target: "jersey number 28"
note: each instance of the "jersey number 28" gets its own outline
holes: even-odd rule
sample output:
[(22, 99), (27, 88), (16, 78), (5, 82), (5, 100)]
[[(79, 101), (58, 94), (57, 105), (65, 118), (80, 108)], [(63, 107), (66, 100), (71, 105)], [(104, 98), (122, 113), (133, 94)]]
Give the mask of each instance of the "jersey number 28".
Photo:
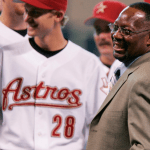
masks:
[[(72, 138), (74, 134), (74, 132), (75, 118), (72, 116), (68, 116), (65, 118), (64, 127), (64, 137), (68, 138)], [(58, 133), (59, 128), (62, 126), (62, 117), (61, 116), (57, 114), (57, 116), (56, 114), (53, 118), (53, 123), (57, 123), (57, 124), (53, 130), (52, 129), (51, 136), (54, 137), (61, 137), (61, 133)]]

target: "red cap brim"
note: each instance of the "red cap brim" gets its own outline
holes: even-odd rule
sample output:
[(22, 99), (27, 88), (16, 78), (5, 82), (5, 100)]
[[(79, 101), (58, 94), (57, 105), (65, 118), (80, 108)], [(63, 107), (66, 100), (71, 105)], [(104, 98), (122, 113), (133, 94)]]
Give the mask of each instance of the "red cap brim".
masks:
[(84, 21), (85, 26), (86, 25), (93, 25), (96, 19), (99, 19), (97, 18), (91, 17), (87, 19)]
[(113, 19), (109, 18), (107, 18), (102, 16), (100, 17), (91, 17), (85, 20), (84, 23), (86, 25), (94, 25), (95, 20), (99, 19), (102, 20), (112, 23), (114, 22)]

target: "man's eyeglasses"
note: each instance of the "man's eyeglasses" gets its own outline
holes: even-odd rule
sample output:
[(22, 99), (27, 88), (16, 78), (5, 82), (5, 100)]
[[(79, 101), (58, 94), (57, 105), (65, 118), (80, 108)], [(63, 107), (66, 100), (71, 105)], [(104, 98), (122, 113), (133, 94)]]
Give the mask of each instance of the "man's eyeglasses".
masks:
[(126, 36), (130, 35), (131, 36), (133, 34), (138, 34), (146, 31), (150, 31), (150, 29), (139, 31), (133, 31), (126, 29), (122, 27), (120, 27), (112, 23), (108, 24), (108, 25), (112, 33), (118, 31), (119, 29), (122, 36)]

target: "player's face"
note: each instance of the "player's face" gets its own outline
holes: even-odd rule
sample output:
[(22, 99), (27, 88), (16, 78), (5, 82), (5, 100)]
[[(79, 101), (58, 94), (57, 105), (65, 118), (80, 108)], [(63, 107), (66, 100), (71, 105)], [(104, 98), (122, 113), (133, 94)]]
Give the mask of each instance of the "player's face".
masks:
[(23, 15), (25, 10), (24, 5), (24, 3), (16, 3), (11, 0), (6, 0), (5, 3), (8, 9), (13, 13), (13, 12), (18, 15)]
[[(150, 23), (147, 21), (145, 21), (145, 14), (144, 12), (134, 8), (128, 7), (127, 9), (122, 12), (122, 13), (115, 22), (115, 30), (117, 31), (112, 31), (113, 42), (114, 46), (113, 45), (114, 53), (114, 57), (123, 62), (129, 61), (140, 56), (144, 54), (148, 51), (149, 39), (149, 31), (140, 32), (141, 31), (150, 29)], [(138, 31), (141, 33), (138, 33), (138, 34), (130, 32), (130, 34), (127, 33), (129, 32), (125, 32), (119, 31), (123, 29), (124, 29), (135, 32)]]
[(95, 42), (99, 52), (101, 55), (105, 55), (107, 58), (107, 56), (109, 57), (113, 57), (113, 45), (111, 37), (111, 35), (108, 25), (110, 23), (102, 20), (100, 20), (99, 19), (95, 21), (94, 26), (95, 30), (94, 37)]
[(43, 37), (51, 33), (53, 30), (55, 26), (55, 19), (56, 15), (52, 12), (55, 10), (51, 10), (41, 9), (28, 4), (25, 4), (25, 11), (24, 18), (28, 25), (27, 24), (28, 34), (30, 36), (38, 36)]

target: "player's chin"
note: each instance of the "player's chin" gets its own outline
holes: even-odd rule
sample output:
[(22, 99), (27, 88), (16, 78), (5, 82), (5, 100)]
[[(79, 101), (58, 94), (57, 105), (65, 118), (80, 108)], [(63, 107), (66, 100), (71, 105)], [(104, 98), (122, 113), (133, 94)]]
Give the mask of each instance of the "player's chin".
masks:
[(36, 33), (32, 31), (29, 31), (28, 29), (27, 33), (28, 35), (34, 37), (32, 36), (36, 36)]
[(27, 28), (27, 32), (29, 36), (36, 36), (36, 34), (37, 34), (35, 29), (31, 28)]

